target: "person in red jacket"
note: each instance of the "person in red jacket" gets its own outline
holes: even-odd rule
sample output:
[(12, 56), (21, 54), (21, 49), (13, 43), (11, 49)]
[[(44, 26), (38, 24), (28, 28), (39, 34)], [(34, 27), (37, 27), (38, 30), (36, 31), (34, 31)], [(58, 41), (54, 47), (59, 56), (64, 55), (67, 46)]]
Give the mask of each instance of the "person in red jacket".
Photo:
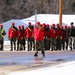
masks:
[(28, 25), (28, 27), (26, 27), (26, 37), (28, 45), (28, 51), (32, 50), (33, 37), (33, 28), (31, 24), (31, 22), (29, 22)]
[(21, 29), (21, 26), (18, 26), (17, 37), (17, 51), (20, 50), (22, 50), (22, 45), (23, 33)]
[(61, 50), (61, 46), (62, 34), (62, 30), (59, 25), (58, 23), (57, 25), (57, 30), (56, 43), (56, 50)]
[(35, 28), (33, 33), (34, 39), (36, 43), (36, 50), (34, 56), (38, 57), (36, 56), (38, 56), (38, 51), (42, 50), (41, 51), (41, 52), (45, 58), (45, 53), (44, 48), (45, 50), (44, 45), (44, 29), (40, 24), (40, 22), (37, 22), (36, 24), (36, 28)]
[(21, 41), (23, 42), (21, 43), (22, 45), (23, 50), (25, 50), (25, 46), (26, 42), (25, 43), (26, 39), (26, 31), (24, 27), (24, 25), (22, 25), (21, 28), (23, 36), (23, 39)]
[(50, 47), (51, 45), (51, 51), (56, 50), (56, 40), (57, 32), (55, 26), (55, 24), (52, 24), (50, 31), (50, 36), (51, 42)]
[[(13, 21), (12, 24), (8, 31), (8, 39), (10, 40), (11, 50), (10, 51), (14, 50), (12, 49), (16, 50), (16, 44), (17, 32), (17, 28), (15, 27), (15, 23)], [(14, 48), (13, 49), (13, 47), (14, 47)]]
[(49, 29), (49, 24), (45, 25), (44, 26), (44, 45), (46, 50), (50, 50), (50, 40), (49, 37), (50, 39), (49, 34), (50, 27)]

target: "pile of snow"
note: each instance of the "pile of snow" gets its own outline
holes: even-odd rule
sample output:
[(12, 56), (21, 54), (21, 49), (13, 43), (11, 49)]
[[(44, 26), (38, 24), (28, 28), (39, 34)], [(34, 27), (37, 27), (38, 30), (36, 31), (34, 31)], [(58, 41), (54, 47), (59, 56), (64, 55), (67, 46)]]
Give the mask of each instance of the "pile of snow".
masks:
[[(34, 15), (30, 17), (25, 19), (19, 20), (13, 19), (6, 22), (2, 23), (7, 34), (7, 35), (6, 35), (4, 40), (7, 41), (8, 40), (8, 30), (10, 27), (12, 22), (15, 22), (15, 26), (18, 27), (20, 25), (24, 25), (26, 28), (28, 24), (28, 22), (31, 22), (33, 26), (35, 23), (35, 15)], [(57, 14), (37, 14), (36, 17), (36, 21), (40, 21), (40, 23), (45, 23), (51, 25), (54, 23), (56, 24), (59, 23), (59, 15)], [(75, 22), (75, 18), (74, 15), (64, 15), (61, 17), (63, 17), (62, 21), (62, 25), (70, 25), (71, 22)]]
[[(54, 23), (56, 24), (59, 23), (59, 15), (57, 14), (37, 14), (36, 16), (36, 20), (42, 22), (40, 23), (45, 23), (51, 25)], [(70, 25), (71, 22), (75, 22), (75, 21), (74, 21), (75, 19), (74, 15), (62, 15), (62, 25)], [(28, 18), (22, 20), (22, 22), (27, 23), (30, 21), (31, 22), (33, 23), (31, 24), (35, 24), (35, 16), (35, 15)]]

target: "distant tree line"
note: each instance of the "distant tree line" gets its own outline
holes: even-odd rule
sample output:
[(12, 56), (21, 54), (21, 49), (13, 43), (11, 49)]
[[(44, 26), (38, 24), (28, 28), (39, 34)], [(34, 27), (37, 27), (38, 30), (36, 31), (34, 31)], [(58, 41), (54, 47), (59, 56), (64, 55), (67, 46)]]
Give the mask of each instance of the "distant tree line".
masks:
[[(2, 22), (12, 19), (21, 19), (29, 17), (35, 14), (35, 10), (37, 10), (37, 14), (58, 14), (59, 12), (59, 0), (0, 0), (0, 22)], [(63, 14), (75, 14), (75, 0), (63, 0)]]

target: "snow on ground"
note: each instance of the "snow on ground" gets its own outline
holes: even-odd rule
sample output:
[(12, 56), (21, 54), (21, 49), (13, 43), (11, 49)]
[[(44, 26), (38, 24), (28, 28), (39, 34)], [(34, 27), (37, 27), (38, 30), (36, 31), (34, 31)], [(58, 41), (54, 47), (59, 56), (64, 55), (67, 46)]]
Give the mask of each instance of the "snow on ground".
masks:
[(68, 62), (64, 64), (59, 65), (50, 67), (38, 69), (37, 70), (27, 71), (17, 72), (9, 74), (6, 75), (75, 75), (75, 61), (71, 61), (73, 62)]
[(4, 45), (10, 45), (10, 41), (4, 41)]
[[(10, 50), (10, 41), (4, 41), (4, 50)], [(26, 52), (28, 50), (27, 47), (27, 40), (26, 43)], [(16, 41), (16, 43), (17, 43), (17, 42)], [(33, 48), (32, 49), (33, 51)]]

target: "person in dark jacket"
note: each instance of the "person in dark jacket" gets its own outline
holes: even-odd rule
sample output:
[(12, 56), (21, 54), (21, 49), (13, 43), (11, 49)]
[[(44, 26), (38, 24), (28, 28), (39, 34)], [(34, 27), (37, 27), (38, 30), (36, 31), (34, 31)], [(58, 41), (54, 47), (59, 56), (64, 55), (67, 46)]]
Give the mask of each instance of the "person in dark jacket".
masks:
[(62, 25), (62, 36), (61, 43), (61, 47), (64, 51), (65, 49), (65, 41), (66, 35), (66, 31), (63, 27)]
[(65, 35), (66, 33), (65, 38), (65, 44), (66, 50), (68, 50), (69, 38), (69, 27), (65, 26)]
[(69, 42), (70, 46), (69, 44), (71, 50), (73, 50), (74, 46), (74, 42), (75, 32), (75, 27), (73, 22), (71, 22), (70, 26), (71, 24), (69, 35), (70, 37)]

